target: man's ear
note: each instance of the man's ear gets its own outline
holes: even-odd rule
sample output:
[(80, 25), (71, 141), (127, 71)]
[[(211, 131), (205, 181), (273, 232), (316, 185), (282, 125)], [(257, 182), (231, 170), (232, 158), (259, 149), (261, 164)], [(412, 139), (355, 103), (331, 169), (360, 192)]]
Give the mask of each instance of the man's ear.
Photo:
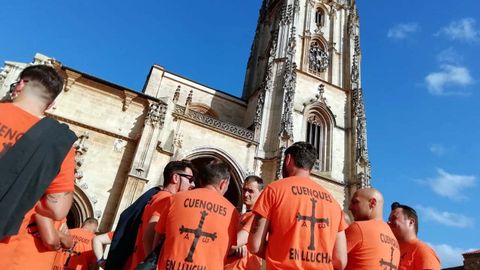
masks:
[(371, 198), (369, 201), (369, 206), (371, 209), (375, 208), (375, 207), (377, 203), (377, 202), (376, 198)]
[(178, 184), (180, 181), (181, 180), (179, 175), (175, 173), (175, 174), (172, 175), (171, 183), (176, 184)]

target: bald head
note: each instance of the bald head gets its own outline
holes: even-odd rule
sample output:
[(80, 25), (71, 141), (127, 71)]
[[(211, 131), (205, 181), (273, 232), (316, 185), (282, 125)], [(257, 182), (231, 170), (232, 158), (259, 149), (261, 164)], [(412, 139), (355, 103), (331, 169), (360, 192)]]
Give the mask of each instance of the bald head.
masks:
[(383, 208), (384, 200), (382, 194), (377, 190), (373, 188), (363, 188), (365, 189), (360, 189), (355, 192), (351, 199), (349, 209), (354, 217), (355, 221), (377, 219), (382, 219), (383, 212)]

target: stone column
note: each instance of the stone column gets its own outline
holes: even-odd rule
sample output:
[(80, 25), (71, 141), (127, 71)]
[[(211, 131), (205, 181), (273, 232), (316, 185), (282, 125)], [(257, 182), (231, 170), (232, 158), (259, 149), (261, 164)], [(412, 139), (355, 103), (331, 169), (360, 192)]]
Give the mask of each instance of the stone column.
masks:
[[(149, 100), (149, 110), (146, 116), (143, 130), (137, 146), (136, 152), (133, 159), (132, 166), (126, 180), (122, 193), (117, 211), (117, 213), (120, 213), (137, 199), (143, 192), (146, 183), (148, 183), (148, 174), (153, 156), (160, 134), (161, 128), (163, 127), (167, 105), (159, 101), (155, 101)], [(118, 214), (116, 218), (120, 217)]]

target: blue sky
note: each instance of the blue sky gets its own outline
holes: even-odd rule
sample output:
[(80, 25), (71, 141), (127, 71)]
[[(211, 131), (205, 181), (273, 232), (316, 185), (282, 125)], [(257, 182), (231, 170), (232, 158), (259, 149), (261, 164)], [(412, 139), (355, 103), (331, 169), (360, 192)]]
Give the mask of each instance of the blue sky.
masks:
[[(396, 201), (416, 207), (420, 214), (420, 238), (431, 244), (441, 257), (444, 267), (462, 264), (461, 253), (471, 249), (480, 249), (479, 191), (480, 115), (477, 111), (480, 104), (480, 3), (476, 0), (449, 1), (443, 0), (403, 1), (359, 0), (359, 9), (361, 20), (362, 75), (367, 114), (369, 153), (373, 169), (373, 185), (382, 191), (386, 199), (386, 216), (391, 202)], [(141, 90), (151, 65), (160, 64), (168, 70), (229, 93), (240, 96), (261, 0), (159, 1), (149, 0), (144, 1), (5, 1), (0, 12), (0, 62), (8, 60), (29, 62), (37, 51), (55, 58), (68, 66), (135, 90)]]

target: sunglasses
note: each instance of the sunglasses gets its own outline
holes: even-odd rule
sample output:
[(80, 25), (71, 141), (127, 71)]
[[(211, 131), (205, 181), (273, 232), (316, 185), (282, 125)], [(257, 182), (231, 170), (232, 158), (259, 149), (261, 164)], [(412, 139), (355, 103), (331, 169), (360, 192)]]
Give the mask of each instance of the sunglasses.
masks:
[(192, 175), (185, 174), (179, 173), (175, 173), (178, 175), (184, 177), (188, 179), (190, 183), (193, 183), (195, 181), (195, 177)]

